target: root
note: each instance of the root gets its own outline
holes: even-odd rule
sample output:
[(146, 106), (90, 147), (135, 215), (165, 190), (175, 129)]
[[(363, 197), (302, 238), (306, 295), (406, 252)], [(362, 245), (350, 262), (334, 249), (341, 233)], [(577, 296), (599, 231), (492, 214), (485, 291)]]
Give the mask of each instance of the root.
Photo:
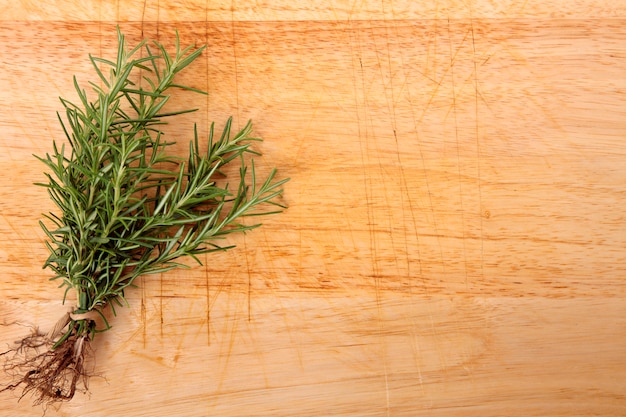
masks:
[(12, 381), (0, 389), (0, 392), (22, 389), (20, 399), (29, 394), (33, 396), (35, 405), (48, 405), (58, 402), (71, 400), (76, 392), (82, 386), (87, 392), (89, 375), (84, 366), (86, 354), (90, 351), (89, 346), (89, 336), (85, 334), (80, 335), (72, 334), (55, 347), (49, 336), (36, 332), (20, 341), (16, 347), (0, 354), (5, 357), (4, 370)]

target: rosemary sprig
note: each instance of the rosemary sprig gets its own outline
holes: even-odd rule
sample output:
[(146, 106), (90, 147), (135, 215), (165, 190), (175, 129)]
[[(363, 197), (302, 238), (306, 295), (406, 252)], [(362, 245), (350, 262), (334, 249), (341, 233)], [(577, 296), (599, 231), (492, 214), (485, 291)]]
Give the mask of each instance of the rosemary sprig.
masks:
[[(68, 123), (59, 118), (71, 147), (70, 151), (53, 143), (54, 152), (40, 159), (52, 171), (45, 186), (61, 213), (60, 217), (52, 213), (47, 216), (55, 228), (40, 223), (49, 240), (50, 255), (44, 266), (52, 269), (67, 291), (75, 289), (78, 301), (78, 314), (97, 309), (113, 301), (120, 305), (126, 288), (140, 275), (164, 272), (182, 265), (175, 259), (189, 255), (199, 262), (198, 254), (225, 249), (214, 242), (226, 234), (249, 230), (260, 225), (244, 225), (236, 221), (239, 217), (270, 213), (253, 211), (260, 203), (268, 203), (280, 206), (275, 200), (286, 180), (274, 181), (276, 170), (257, 188), (253, 161), (251, 167), (251, 187), (246, 181), (248, 167), (243, 157), (245, 153), (255, 153), (250, 148), (251, 141), (260, 140), (251, 136), (251, 122), (231, 138), (231, 118), (217, 141), (211, 124), (206, 153), (201, 153), (196, 128), (187, 162), (164, 152), (172, 143), (164, 141), (161, 127), (165, 118), (194, 111), (186, 110), (165, 113), (163, 109), (170, 97), (166, 92), (173, 87), (195, 91), (199, 90), (173, 83), (175, 76), (201, 54), (203, 47), (190, 52), (193, 46), (181, 50), (177, 34), (174, 55), (170, 55), (161, 44), (154, 42), (160, 54), (154, 54), (145, 41), (127, 52), (123, 34), (118, 30), (119, 45), (116, 62), (90, 56), (93, 66), (106, 89), (91, 83), (98, 98), (91, 104), (74, 76), (74, 83), (82, 105), (76, 105), (62, 98)], [(239, 184), (234, 194), (227, 186), (220, 187), (215, 180), (224, 165), (236, 160), (241, 162)], [(139, 87), (129, 78), (137, 70), (151, 74), (142, 78), (149, 88)], [(147, 54), (144, 58), (136, 56), (143, 46)], [(108, 78), (101, 70), (99, 64), (109, 68)]]
[[(258, 185), (253, 161), (248, 165), (246, 154), (259, 155), (250, 146), (259, 139), (251, 136), (252, 126), (250, 122), (237, 133), (231, 134), (232, 118), (228, 120), (219, 138), (214, 132), (214, 124), (210, 127), (207, 150), (203, 152), (196, 127), (187, 159), (166, 153), (173, 143), (165, 141), (162, 126), (168, 118), (195, 110), (165, 111), (170, 89), (174, 88), (203, 93), (197, 89), (174, 83), (176, 75), (192, 63), (205, 49), (192, 46), (182, 49), (177, 33), (174, 53), (170, 54), (159, 42), (153, 42), (151, 47), (145, 40), (128, 51), (123, 34), (118, 30), (118, 49), (115, 61), (89, 56), (101, 84), (90, 83), (96, 100), (91, 101), (74, 76), (74, 83), (80, 102), (76, 104), (61, 98), (65, 111), (65, 120), (58, 115), (69, 145), (53, 143), (53, 152), (37, 158), (48, 167), (47, 182), (38, 184), (45, 187), (60, 213), (49, 213), (41, 226), (48, 238), (49, 256), (43, 267), (54, 271), (53, 280), (59, 280), (65, 289), (64, 303), (70, 289), (76, 292), (77, 305), (72, 314), (67, 316), (57, 335), (51, 334), (53, 346), (36, 369), (26, 369), (22, 380), (8, 387), (12, 389), (23, 383), (25, 392), (32, 390), (39, 391), (41, 401), (69, 399), (73, 396), (77, 380), (84, 375), (82, 369), (83, 343), (92, 339), (96, 333), (111, 328), (102, 312), (104, 306), (126, 305), (125, 292), (140, 275), (160, 273), (179, 267), (187, 267), (178, 260), (188, 256), (200, 263), (199, 254), (232, 248), (216, 243), (230, 233), (249, 231), (261, 224), (243, 224), (240, 218), (275, 213), (283, 208), (277, 200), (287, 179), (277, 180), (275, 169)], [(234, 162), (239, 164), (238, 186), (231, 189), (224, 181), (224, 166)], [(104, 320), (105, 328), (97, 330), (90, 312), (97, 312)], [(263, 203), (275, 206), (275, 211), (258, 210)], [(24, 340), (21, 348), (35, 346), (33, 340)], [(64, 354), (62, 360), (52, 353), (55, 349)], [(66, 372), (73, 367), (79, 370), (67, 377)], [(44, 381), (37, 379), (51, 373)]]

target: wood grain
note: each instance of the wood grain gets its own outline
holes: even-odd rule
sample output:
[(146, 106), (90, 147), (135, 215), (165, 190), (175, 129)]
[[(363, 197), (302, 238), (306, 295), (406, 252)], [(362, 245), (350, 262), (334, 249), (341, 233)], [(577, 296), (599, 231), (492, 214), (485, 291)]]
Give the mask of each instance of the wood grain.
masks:
[[(132, 2), (0, 2), (0, 161), (4, 171), (0, 181), (0, 340), (6, 344), (27, 333), (32, 325), (48, 329), (64, 311), (60, 292), (40, 267), (47, 255), (38, 221), (52, 206), (43, 190), (31, 184), (42, 179), (42, 167), (31, 154), (45, 154), (63, 135), (54, 113), (61, 109), (58, 96), (73, 98), (72, 74), (82, 83), (95, 79), (86, 55), (111, 56), (115, 49), (115, 24), (119, 23), (131, 43), (150, 36), (170, 45), (176, 28), (184, 43), (209, 44), (207, 52), (187, 71), (184, 81), (211, 93), (205, 98), (182, 92), (173, 99), (173, 106), (193, 104), (200, 110), (175, 122), (167, 134), (180, 139), (182, 151), (195, 121), (204, 133), (213, 119), (219, 127), (231, 113), (239, 127), (252, 118), (261, 143), (260, 171), (277, 166), (282, 177), (292, 177), (285, 190), (286, 211), (245, 236), (232, 237), (236, 250), (204, 257), (205, 266), (141, 279), (139, 288), (127, 294), (131, 307), (110, 315), (114, 328), (95, 340), (95, 371), (103, 376), (91, 379), (90, 392), (46, 413), (51, 416), (294, 416), (592, 416), (620, 416), (626, 413), (626, 229), (623, 207), (626, 195), (626, 6), (623, 2), (587, 1), (427, 2), (334, 2), (323, 6), (281, 1), (250, 2), (158, 1)], [(7, 394), (0, 396), (0, 415), (40, 415), (42, 410)]]

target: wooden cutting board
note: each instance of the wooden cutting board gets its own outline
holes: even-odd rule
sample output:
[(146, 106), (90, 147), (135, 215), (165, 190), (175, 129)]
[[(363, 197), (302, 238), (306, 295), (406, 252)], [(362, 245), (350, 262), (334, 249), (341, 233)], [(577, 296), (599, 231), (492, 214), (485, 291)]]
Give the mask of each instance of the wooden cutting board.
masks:
[[(182, 92), (173, 103), (197, 106), (200, 112), (178, 119), (171, 134), (186, 143), (195, 121), (203, 132), (213, 119), (220, 127), (231, 113), (238, 127), (253, 119), (256, 134), (264, 138), (257, 164), (261, 173), (278, 166), (280, 177), (291, 177), (284, 194), (289, 210), (266, 220), (263, 228), (228, 240), (238, 248), (203, 258), (205, 265), (144, 278), (127, 294), (130, 306), (109, 317), (114, 328), (95, 339), (95, 373), (87, 393), (45, 414), (55, 416), (624, 416), (626, 410), (626, 2), (610, 0), (338, 1), (333, 2), (153, 0), (15, 2), (0, 0), (0, 193), (0, 340), (5, 346), (38, 326), (47, 331), (69, 307), (61, 304), (62, 292), (41, 268), (47, 254), (38, 221), (42, 212), (54, 209), (44, 190), (31, 184), (43, 180), (43, 167), (31, 154), (44, 155), (62, 135), (55, 113), (61, 109), (58, 96), (73, 98), (72, 74), (84, 85), (95, 80), (87, 55), (113, 57), (117, 22), (132, 44), (147, 36), (171, 45), (177, 28), (183, 43), (209, 44), (207, 51), (187, 72), (183, 81), (210, 92), (207, 98)], [(8, 393), (0, 395), (0, 416), (40, 416), (43, 410)]]

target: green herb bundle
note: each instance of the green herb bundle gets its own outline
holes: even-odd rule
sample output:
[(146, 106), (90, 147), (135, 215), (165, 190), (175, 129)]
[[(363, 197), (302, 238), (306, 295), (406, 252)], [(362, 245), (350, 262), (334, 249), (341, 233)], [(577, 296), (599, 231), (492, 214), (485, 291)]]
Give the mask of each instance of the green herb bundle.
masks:
[[(181, 49), (177, 33), (174, 53), (170, 55), (162, 44), (142, 42), (128, 51), (123, 34), (118, 30), (118, 53), (115, 61), (89, 56), (99, 78), (98, 83), (90, 83), (95, 96), (92, 102), (74, 77), (74, 83), (80, 102), (76, 104), (64, 99), (65, 120), (59, 116), (69, 146), (53, 143), (53, 153), (38, 158), (48, 167), (46, 187), (60, 214), (50, 213), (41, 225), (49, 240), (47, 244), (50, 254), (44, 266), (52, 270), (65, 291), (64, 300), (70, 291), (75, 292), (77, 305), (47, 334), (35, 333), (22, 340), (18, 347), (4, 354), (14, 353), (5, 370), (15, 379), (2, 390), (23, 389), (22, 396), (32, 392), (39, 404), (69, 399), (74, 396), (77, 384), (88, 377), (84, 364), (88, 344), (96, 334), (110, 328), (102, 308), (127, 305), (124, 293), (140, 275), (160, 273), (185, 265), (178, 260), (188, 256), (201, 263), (197, 255), (231, 248), (218, 245), (216, 241), (234, 232), (244, 232), (257, 227), (258, 223), (242, 224), (240, 218), (275, 213), (285, 207), (278, 203), (286, 179), (276, 180), (276, 170), (272, 170), (266, 179), (257, 183), (254, 165), (247, 154), (259, 155), (249, 146), (260, 139), (252, 137), (250, 122), (238, 133), (231, 133), (231, 118), (218, 138), (212, 124), (206, 141), (200, 141), (196, 127), (187, 158), (167, 153), (172, 143), (165, 140), (162, 128), (168, 118), (195, 110), (165, 111), (171, 88), (203, 93), (193, 88), (174, 83), (176, 75), (191, 64), (205, 49), (192, 46)], [(239, 163), (238, 185), (231, 188), (226, 181), (223, 168), (230, 163)], [(275, 210), (263, 210), (258, 207), (264, 203), (275, 206)], [(102, 318), (103, 328), (97, 328), (95, 315)]]

